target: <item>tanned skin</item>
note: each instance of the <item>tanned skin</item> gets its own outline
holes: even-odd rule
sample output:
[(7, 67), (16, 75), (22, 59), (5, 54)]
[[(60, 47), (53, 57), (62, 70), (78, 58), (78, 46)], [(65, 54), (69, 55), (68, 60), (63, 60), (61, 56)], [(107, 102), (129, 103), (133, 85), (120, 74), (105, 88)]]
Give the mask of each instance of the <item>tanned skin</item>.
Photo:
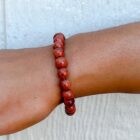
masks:
[[(72, 83), (72, 89), (74, 92), (76, 98), (85, 96), (106, 93), (114, 93), (121, 92), (134, 94), (135, 93), (140, 93), (140, 23), (133, 23), (113, 28), (95, 32), (85, 33), (75, 35), (71, 37), (66, 40), (66, 46), (65, 51), (66, 57), (69, 63), (68, 67), (69, 73), (69, 78)], [(8, 134), (13, 133), (28, 127), (42, 120), (48, 116), (50, 112), (54, 110), (61, 102), (60, 92), (58, 84), (57, 72), (55, 67), (53, 54), (52, 53), (52, 45), (44, 47), (12, 50), (1, 50), (0, 53), (0, 135)]]

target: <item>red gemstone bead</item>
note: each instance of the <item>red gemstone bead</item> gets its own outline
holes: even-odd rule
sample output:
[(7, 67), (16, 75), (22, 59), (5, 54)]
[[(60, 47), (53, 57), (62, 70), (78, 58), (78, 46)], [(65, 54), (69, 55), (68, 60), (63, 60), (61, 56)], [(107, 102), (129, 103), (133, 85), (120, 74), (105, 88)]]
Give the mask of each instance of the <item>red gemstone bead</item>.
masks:
[(57, 38), (60, 38), (61, 40), (65, 40), (64, 34), (62, 33), (56, 33), (53, 38), (55, 42), (56, 37)]
[(71, 84), (69, 80), (64, 80), (60, 82), (60, 84), (63, 90), (67, 90), (66, 91), (70, 89), (71, 85)]
[(70, 90), (62, 92), (62, 94), (63, 98), (67, 99), (67, 100), (75, 98), (74, 97), (74, 93)]
[(70, 106), (65, 106), (65, 110), (66, 114), (71, 116), (72, 115), (75, 113), (76, 109), (75, 104), (73, 104), (73, 105), (69, 107)]
[(58, 57), (55, 61), (56, 67), (59, 68), (66, 68), (68, 65), (68, 63), (65, 57)]
[(65, 56), (64, 55), (64, 50), (61, 48), (57, 48), (53, 50), (54, 55), (56, 58), (61, 57)]
[(54, 43), (56, 43), (56, 42), (61, 44), (64, 45), (65, 45), (65, 41), (59, 38), (55, 38)]
[(75, 102), (74, 98), (70, 99), (69, 100), (64, 98), (64, 104), (67, 106), (72, 106)]
[(62, 69), (58, 69), (58, 77), (62, 80), (66, 79), (68, 75), (68, 72), (66, 68), (60, 68)]
[(53, 46), (53, 49), (57, 48), (61, 48), (64, 49), (64, 44), (61, 42), (55, 42)]

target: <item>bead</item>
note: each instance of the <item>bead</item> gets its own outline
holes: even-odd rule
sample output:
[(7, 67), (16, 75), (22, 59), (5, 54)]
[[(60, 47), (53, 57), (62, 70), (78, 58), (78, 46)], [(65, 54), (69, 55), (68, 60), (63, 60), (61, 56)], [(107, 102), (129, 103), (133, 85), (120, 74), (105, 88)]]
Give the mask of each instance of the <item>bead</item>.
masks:
[(61, 42), (55, 42), (53, 46), (53, 49), (60, 48), (64, 49), (64, 44)]
[(69, 80), (64, 80), (60, 82), (60, 85), (62, 89), (67, 91), (68, 90), (70, 89), (71, 85), (71, 84)]
[(64, 33), (56, 33), (53, 38), (54, 42), (56, 38), (60, 38), (61, 40), (65, 40), (65, 38), (63, 34)]
[(70, 106), (65, 106), (65, 110), (66, 114), (71, 116), (72, 115), (75, 113), (76, 109), (75, 104), (73, 104), (73, 105), (69, 107)]
[(60, 68), (62, 69), (58, 69), (58, 77), (62, 80), (66, 79), (68, 75), (68, 72), (66, 68)]
[(74, 98), (70, 99), (69, 100), (64, 98), (64, 104), (67, 106), (72, 106), (75, 102)]
[(54, 43), (57, 43), (55, 42), (62, 44), (64, 46), (65, 45), (65, 41), (59, 38), (55, 38)]
[(68, 63), (65, 57), (58, 57), (55, 61), (56, 67), (59, 68), (66, 68), (68, 65)]
[(55, 58), (62, 57), (64, 56), (64, 50), (61, 48), (57, 48), (53, 50), (53, 51)]
[(74, 93), (70, 90), (62, 92), (63, 99), (64, 98), (68, 100), (74, 98)]

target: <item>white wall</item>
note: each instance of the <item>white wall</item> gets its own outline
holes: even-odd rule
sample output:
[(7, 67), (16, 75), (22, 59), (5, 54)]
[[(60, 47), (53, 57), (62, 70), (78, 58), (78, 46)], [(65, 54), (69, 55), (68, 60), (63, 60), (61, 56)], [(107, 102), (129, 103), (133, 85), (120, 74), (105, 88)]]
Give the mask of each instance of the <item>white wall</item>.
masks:
[[(136, 21), (140, 21), (140, 0), (57, 0), (0, 0), (0, 48), (14, 48), (33, 47), (37, 47), (51, 43), (53, 34), (59, 31), (64, 32), (67, 37), (76, 33), (89, 31), (93, 31), (105, 28), (116, 26), (127, 23)], [(140, 140), (140, 95), (114, 94), (110, 94), (104, 95), (93, 96), (76, 99), (77, 111), (76, 115), (72, 117), (66, 116), (63, 111), (63, 106), (57, 107), (55, 111), (50, 114), (50, 116), (40, 123), (23, 131), (16, 134), (5, 137), (0, 137), (0, 140), (63, 140)]]

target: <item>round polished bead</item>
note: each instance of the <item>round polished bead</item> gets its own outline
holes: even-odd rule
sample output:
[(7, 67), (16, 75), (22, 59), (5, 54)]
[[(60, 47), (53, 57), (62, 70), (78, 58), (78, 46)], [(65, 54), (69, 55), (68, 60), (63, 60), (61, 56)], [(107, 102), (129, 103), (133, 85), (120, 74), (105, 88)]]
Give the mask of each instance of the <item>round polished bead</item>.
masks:
[(65, 41), (60, 38), (55, 38), (54, 43), (57, 43), (55, 42), (65, 45)]
[(73, 99), (74, 97), (74, 93), (70, 90), (62, 92), (62, 94), (63, 98), (69, 100), (69, 99)]
[(65, 40), (64, 34), (62, 33), (56, 33), (53, 38), (54, 42), (56, 38), (60, 38), (61, 40)]
[(70, 106), (65, 106), (65, 110), (66, 114), (71, 116), (72, 115), (75, 113), (76, 109), (75, 104), (73, 104), (73, 105), (69, 107)]
[(75, 102), (74, 98), (70, 99), (69, 100), (64, 98), (64, 104), (67, 106), (72, 106)]
[(55, 58), (62, 57), (64, 56), (64, 50), (61, 48), (57, 48), (53, 50), (53, 51)]
[(60, 68), (62, 69), (58, 69), (58, 77), (62, 80), (66, 79), (68, 76), (68, 70), (65, 68)]
[(59, 68), (66, 68), (68, 65), (68, 63), (65, 57), (58, 57), (55, 61), (56, 67)]
[(53, 49), (60, 48), (64, 49), (64, 44), (61, 42), (55, 42), (53, 46)]
[(67, 91), (68, 90), (70, 89), (71, 85), (70, 81), (68, 80), (64, 80), (60, 82), (60, 84), (62, 89)]

